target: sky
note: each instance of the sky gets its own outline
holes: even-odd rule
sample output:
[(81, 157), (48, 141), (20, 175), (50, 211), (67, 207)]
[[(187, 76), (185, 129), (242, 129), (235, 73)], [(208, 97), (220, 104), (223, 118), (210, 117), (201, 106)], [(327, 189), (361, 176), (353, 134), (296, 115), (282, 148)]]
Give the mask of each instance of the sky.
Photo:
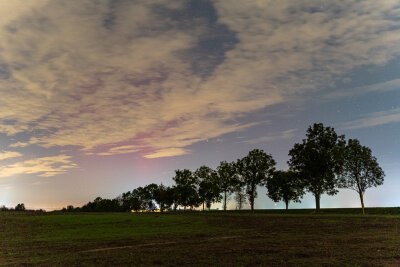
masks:
[[(277, 169), (287, 169), (288, 151), (305, 137), (306, 128), (315, 122), (334, 127), (338, 134), (359, 139), (362, 145), (369, 146), (386, 174), (384, 185), (366, 191), (365, 206), (400, 206), (400, 3), (396, 0), (348, 0), (342, 1), (308, 0), (297, 1), (285, 0), (219, 0), (163, 1), (159, 0), (125, 1), (0, 0), (0, 205), (13, 206), (23, 202), (29, 208), (52, 210), (69, 205), (80, 206), (97, 197), (112, 198), (137, 187), (152, 183), (172, 184), (173, 170), (186, 168), (194, 170), (202, 165), (216, 168), (221, 160), (233, 161), (246, 155), (251, 149), (258, 148), (273, 156), (277, 163)], [(335, 196), (322, 196), (321, 207), (357, 207), (361, 204), (355, 191), (342, 190)], [(266, 197), (266, 188), (259, 187), (255, 208), (284, 208), (284, 203), (274, 203)], [(290, 205), (295, 208), (314, 208), (315, 204), (312, 195), (307, 194), (301, 203)]]

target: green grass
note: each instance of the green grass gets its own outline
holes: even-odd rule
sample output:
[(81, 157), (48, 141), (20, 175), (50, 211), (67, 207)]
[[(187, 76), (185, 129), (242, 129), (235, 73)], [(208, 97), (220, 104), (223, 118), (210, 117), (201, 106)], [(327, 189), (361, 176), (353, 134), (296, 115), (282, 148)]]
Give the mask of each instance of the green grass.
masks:
[(398, 208), (368, 209), (368, 216), (361, 216), (358, 209), (324, 209), (321, 214), (314, 214), (312, 210), (292, 210), (288, 211), (262, 210), (254, 213), (246, 212), (175, 213), (167, 214), (91, 213), (74, 213), (66, 214), (48, 213), (44, 214), (0, 212), (0, 266), (24, 265), (73, 266), (141, 265), (146, 266), (162, 265), (173, 266), (179, 265), (196, 266), (260, 266), (267, 265), (290, 266), (353, 266), (400, 265), (400, 217)]
[[(400, 215), (400, 207), (379, 207), (375, 208), (365, 208), (365, 215)], [(327, 214), (342, 215), (346, 214), (353, 215), (362, 215), (362, 208), (326, 208), (320, 210), (320, 214)], [(315, 209), (291, 209), (287, 210), (277, 209), (271, 209), (269, 210), (256, 210), (257, 213), (280, 214), (315, 214)]]

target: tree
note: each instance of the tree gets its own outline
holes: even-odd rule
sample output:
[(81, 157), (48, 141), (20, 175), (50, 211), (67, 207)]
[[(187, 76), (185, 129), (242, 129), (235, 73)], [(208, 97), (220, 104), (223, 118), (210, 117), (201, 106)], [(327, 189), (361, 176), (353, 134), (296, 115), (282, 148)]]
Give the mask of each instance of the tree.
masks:
[(257, 186), (266, 184), (267, 180), (272, 174), (275, 169), (274, 167), (276, 163), (272, 156), (265, 153), (263, 150), (255, 149), (250, 151), (248, 155), (238, 161), (237, 166), (238, 166), (238, 170), (246, 187), (246, 193), (250, 202), (252, 212), (254, 209), (254, 202), (257, 195)]
[(383, 184), (385, 174), (379, 165), (376, 158), (373, 156), (370, 148), (361, 145), (357, 139), (349, 139), (345, 149), (343, 170), (342, 171), (339, 182), (341, 188), (346, 188), (354, 190), (359, 194), (363, 214), (365, 214), (364, 207), (364, 195), (367, 188), (379, 186)]
[(178, 204), (179, 206), (179, 194), (178, 190), (175, 184), (175, 186), (170, 187), (168, 190), (169, 193), (171, 197), (173, 208), (174, 211), (178, 210), (177, 209)]
[(1, 205), (3, 206), (0, 206), (0, 211), (8, 211), (11, 210), (4, 205)]
[(203, 205), (203, 210), (205, 210), (205, 204), (208, 210), (213, 202), (217, 202), (221, 200), (220, 191), (217, 182), (216, 172), (210, 168), (206, 166), (202, 166), (196, 170), (194, 174), (197, 179), (199, 183), (198, 194), (199, 198)]
[(268, 179), (267, 186), (267, 194), (269, 198), (270, 198), (275, 202), (284, 201), (286, 206), (286, 211), (288, 208), (289, 202), (292, 201), (296, 202), (300, 202), (300, 198), (304, 195), (304, 191), (302, 186), (300, 182), (297, 178), (295, 173), (291, 171), (275, 171), (272, 176)]
[(174, 201), (173, 194), (170, 187), (167, 187), (162, 184), (159, 184), (153, 191), (153, 198), (159, 206), (161, 212), (162, 212), (166, 209), (170, 208), (172, 205)]
[(296, 143), (289, 153), (290, 159), (288, 163), (291, 169), (296, 172), (299, 178), (306, 189), (314, 195), (316, 203), (316, 211), (320, 211), (320, 198), (323, 193), (327, 193), (329, 195), (333, 195), (337, 193), (337, 176), (340, 172), (343, 164), (343, 155), (345, 144), (344, 135), (338, 136), (332, 127), (324, 127), (322, 123), (315, 123), (312, 127), (310, 126), (307, 131), (306, 137), (301, 144)]
[(221, 193), (222, 193), (223, 197), (223, 209), (226, 210), (227, 208), (227, 200), (230, 194), (233, 193), (237, 184), (239, 179), (236, 166), (234, 162), (229, 163), (223, 160), (217, 168), (217, 177), (218, 182), (217, 183)]
[(155, 184), (151, 184), (144, 187), (139, 187), (133, 190), (132, 191), (132, 200), (135, 207), (134, 210), (151, 210), (155, 209), (155, 207), (153, 201), (153, 190), (158, 186)]
[(188, 205), (192, 208), (199, 205), (200, 201), (198, 196), (197, 187), (198, 182), (197, 179), (190, 170), (186, 169), (182, 170), (175, 170), (176, 176), (172, 179), (176, 182), (175, 188), (177, 195), (178, 200), (178, 204), (183, 206), (185, 210)]
[(25, 211), (26, 209), (24, 203), (19, 203), (21, 204), (17, 204), (15, 208), (15, 211)]
[(237, 206), (236, 206), (238, 210), (241, 210), (246, 202), (246, 194), (243, 188), (244, 187), (237, 187), (235, 191), (235, 196), (234, 196), (236, 203)]

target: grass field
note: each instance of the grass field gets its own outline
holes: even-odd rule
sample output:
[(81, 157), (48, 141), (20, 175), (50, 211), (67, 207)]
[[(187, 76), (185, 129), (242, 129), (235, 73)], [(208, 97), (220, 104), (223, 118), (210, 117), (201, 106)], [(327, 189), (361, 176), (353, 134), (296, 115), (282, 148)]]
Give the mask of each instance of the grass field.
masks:
[(336, 266), (400, 266), (400, 208), (368, 209), (367, 212), (372, 215), (361, 216), (358, 209), (326, 209), (322, 214), (314, 215), (312, 210), (291, 210), (289, 215), (282, 211), (258, 211), (253, 214), (246, 212), (228, 212), (152, 214), (106, 213), (91, 214), (75, 213), (44, 213), (46, 214), (0, 212), (0, 266), (27, 265), (68, 266), (138, 265), (151, 266), (158, 265), (177, 266), (255, 266), (259, 265), (292, 266), (319, 266), (323, 265)]

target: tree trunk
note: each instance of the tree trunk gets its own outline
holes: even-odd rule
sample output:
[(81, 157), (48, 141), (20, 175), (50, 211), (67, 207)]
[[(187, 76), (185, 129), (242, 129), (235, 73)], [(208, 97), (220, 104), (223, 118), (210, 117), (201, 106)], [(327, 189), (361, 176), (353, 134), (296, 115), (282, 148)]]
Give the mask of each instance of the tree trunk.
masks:
[(205, 209), (205, 202), (203, 202), (203, 212)]
[(320, 195), (319, 194), (315, 194), (316, 208), (316, 212), (319, 212), (320, 210)]
[(287, 211), (288, 209), (289, 201), (287, 200), (285, 200), (286, 208)]
[(223, 206), (224, 211), (226, 211), (227, 205), (227, 193), (225, 190), (224, 195), (224, 208)]
[(254, 205), (255, 199), (256, 185), (252, 185), (251, 187), (250, 202), (251, 207), (251, 211), (254, 212)]
[(363, 197), (363, 193), (359, 193), (362, 207), (362, 211), (363, 215), (365, 214), (364, 203)]

